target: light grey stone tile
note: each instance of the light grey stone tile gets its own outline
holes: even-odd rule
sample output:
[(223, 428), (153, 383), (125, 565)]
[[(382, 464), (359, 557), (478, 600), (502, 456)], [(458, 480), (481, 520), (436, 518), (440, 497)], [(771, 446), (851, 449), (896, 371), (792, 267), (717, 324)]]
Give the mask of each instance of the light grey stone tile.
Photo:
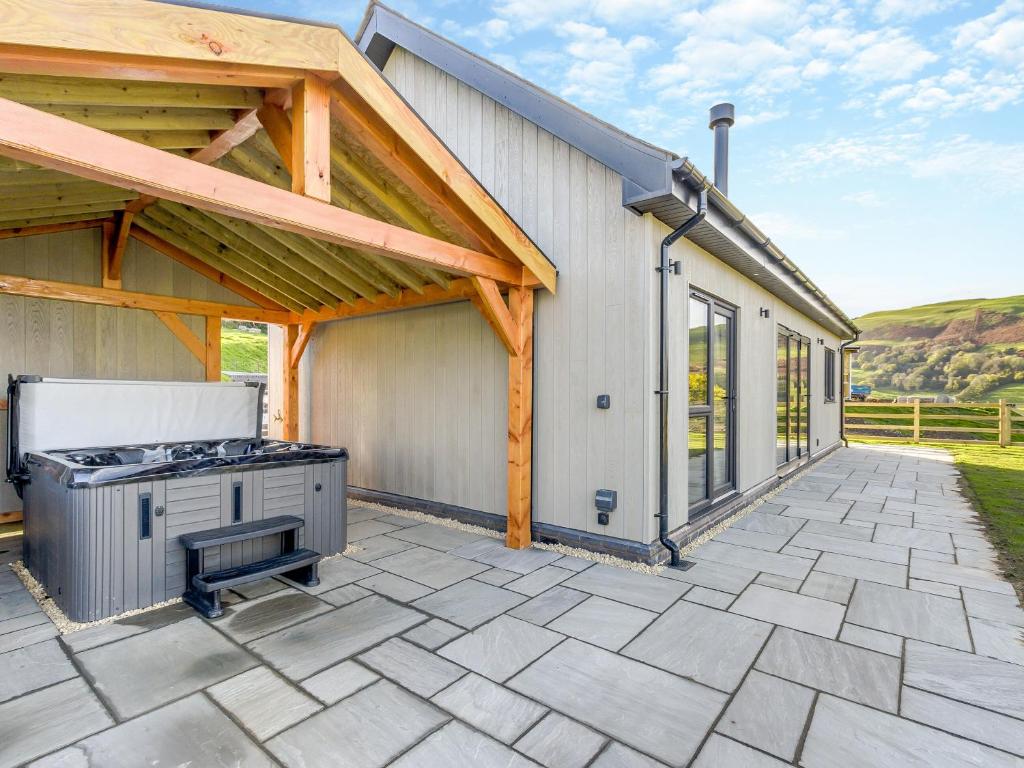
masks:
[(434, 650), (464, 633), (464, 629), (439, 619), (433, 619), (410, 630), (403, 635), (405, 639), (430, 650)]
[(469, 674), (432, 698), (433, 702), (464, 721), (506, 744), (511, 744), (547, 712), (544, 707), (488, 679), (475, 674)]
[(413, 604), (416, 608), (468, 629), (474, 628), (524, 602), (527, 598), (520, 594), (472, 580), (468, 580), (453, 585), (421, 599)]
[(667, 611), (621, 652), (625, 655), (724, 691), (732, 691), (738, 686), (771, 630), (771, 625), (758, 621), (691, 603), (679, 602)]
[(693, 768), (785, 768), (786, 764), (770, 756), (717, 734), (712, 734), (693, 764)]
[(319, 703), (290, 685), (267, 668), (260, 666), (210, 687), (207, 692), (219, 705), (231, 714), (261, 742), (311, 715), (322, 708)]
[(608, 746), (591, 764), (591, 768), (664, 768), (664, 764), (625, 746), (617, 742), (611, 742)]
[(734, 527), (730, 527), (715, 536), (712, 540), (720, 542), (759, 549), (771, 552), (778, 552), (788, 541), (790, 535), (767, 533), (747, 530)]
[(784, 554), (811, 560), (815, 560), (820, 556), (820, 551), (788, 545), (779, 551)]
[(580, 572), (595, 565), (596, 561), (568, 555), (552, 562), (551, 565), (576, 572)]
[(775, 575), (768, 573), (761, 573), (755, 580), (755, 584), (791, 592), (797, 592), (800, 588), (803, 582), (799, 579), (794, 579)]
[(847, 604), (853, 589), (855, 580), (851, 577), (832, 574), (822, 571), (815, 570), (808, 576), (800, 590), (801, 594), (828, 600), (842, 604)]
[(882, 512), (879, 508), (878, 510), (868, 509), (858, 509), (856, 505), (845, 518), (846, 522), (855, 521), (871, 522), (874, 523), (910, 527), (913, 521), (912, 516), (890, 512)]
[[(816, 506), (808, 504), (787, 504), (786, 508), (780, 513), (783, 516), (806, 520), (819, 520), (839, 523), (850, 509), (846, 503), (835, 508)], [(829, 502), (820, 502), (821, 506)]]
[(399, 527), (382, 522), (380, 518), (353, 523), (349, 523), (347, 530), (348, 541), (357, 543), (361, 540), (388, 533), (399, 529)]
[(805, 523), (801, 519), (783, 517), (777, 514), (763, 514), (760, 507), (754, 513), (747, 515), (734, 523), (732, 529), (778, 535), (788, 538), (797, 532)]
[(508, 616), (501, 616), (471, 633), (462, 636), (440, 649), (440, 655), (460, 665), (499, 682), (503, 682), (540, 657), (560, 642), (564, 636), (554, 632)]
[(322, 593), (317, 596), (320, 600), (325, 601), (336, 607), (344, 606), (362, 599), (374, 593), (356, 584), (350, 584), (345, 586)]
[(530, 768), (534, 763), (487, 736), (471, 729), (459, 722), (453, 721), (431, 735), (392, 764), (392, 768), (443, 768), (461, 766), (477, 768)]
[(411, 602), (429, 594), (434, 590), (421, 584), (387, 572), (382, 572), (356, 583), (361, 587), (386, 596), (399, 602)]
[(895, 564), (906, 565), (909, 561), (909, 548), (861, 541), (823, 534), (806, 533), (802, 531), (793, 537), (791, 543), (796, 546), (879, 561)]
[(889, 544), (948, 554), (953, 554), (953, 547), (951, 538), (949, 534), (891, 525), (879, 524), (876, 528), (873, 540), (878, 543)]
[[(607, 651), (568, 639), (511, 680), (509, 687), (673, 766), (683, 766), (690, 760), (726, 702), (726, 695)], [(613, 765), (603, 761), (603, 755), (595, 764)]]
[(295, 584), (294, 587), (310, 594), (320, 594), (352, 583), (378, 573), (380, 569), (343, 556), (329, 558), (318, 565), (318, 575), (321, 583), (314, 587), (307, 587), (303, 585)]
[(564, 581), (572, 576), (572, 571), (552, 566), (545, 566), (504, 585), (506, 589), (531, 597), (535, 596)]
[(416, 694), (425, 698), (432, 696), (466, 674), (466, 670), (429, 652), (401, 639), (393, 638), (357, 657), (360, 662)]
[(597, 595), (642, 608), (655, 611), (663, 611), (685, 593), (688, 588), (685, 584), (669, 579), (664, 579), (635, 571), (599, 564), (563, 582), (565, 587)]
[(997, 556), (989, 553), (966, 549), (962, 550), (956, 550), (956, 562), (960, 565), (976, 568), (994, 575), (999, 576), (1002, 570), (999, 564)]
[(397, 514), (387, 514), (375, 519), (378, 520), (376, 521), (403, 528), (408, 527), (412, 527), (422, 524), (422, 521)]
[(19, 649), (57, 637), (58, 633), (55, 626), (48, 619), (45, 623), (40, 624), (0, 635), (0, 654)]
[(902, 587), (907, 583), (908, 566), (891, 564), (852, 556), (830, 553), (823, 553), (814, 566), (815, 571), (867, 581)]
[(0, 705), (0, 768), (12, 768), (112, 725), (113, 721), (82, 679), (78, 677), (18, 698)]
[(516, 572), (525, 575), (544, 566), (548, 565), (561, 558), (560, 553), (533, 548), (515, 550), (500, 546), (488, 549), (473, 558), (478, 561), (499, 568)]
[(760, 514), (771, 515), (778, 515), (786, 508), (782, 505), (768, 502), (759, 506), (756, 511)]
[(954, 736), (866, 707), (829, 696), (822, 696), (816, 706), (801, 758), (801, 765), (811, 768), (959, 768), (970, 765), (991, 768), (1019, 767), (1019, 762), (1011, 756)]
[(1003, 660), (1024, 666), (1024, 629), (1018, 626), (975, 617), (970, 617), (969, 622), (976, 653), (981, 655)]
[(718, 723), (717, 731), (789, 761), (793, 759), (802, 734), (807, 717), (814, 699), (814, 690), (753, 670), (748, 676)]
[(754, 583), (744, 591), (730, 607), (730, 612), (829, 638), (836, 637), (843, 619), (844, 607), (840, 604), (829, 601), (769, 588)]
[(813, 688), (892, 712), (896, 712), (899, 682), (900, 664), (898, 659), (861, 648), (780, 627), (776, 629), (756, 664), (755, 669)]
[(385, 510), (362, 506), (357, 505), (349, 507), (348, 512), (348, 523), (351, 524), (384, 516), (388, 514)]
[(345, 556), (351, 559), (366, 563), (371, 563), (375, 560), (413, 548), (417, 545), (384, 535), (360, 541), (357, 546), (353, 547), (355, 551)]
[(302, 679), (356, 654), (423, 621), (423, 615), (408, 608), (394, 604), (379, 596), (371, 596), (357, 602), (318, 616), (255, 641), (249, 647), (287, 676), (295, 680)]
[[(711, 541), (703, 545), (688, 556), (692, 559), (708, 560), (795, 579), (803, 579), (810, 570), (811, 564), (804, 559), (790, 556)], [(796, 533), (792, 543), (796, 544), (796, 538), (802, 534)]]
[(386, 764), (450, 718), (434, 706), (402, 690), (388, 681), (381, 680), (270, 740), (266, 745), (286, 768), (376, 768)]
[(849, 607), (846, 620), (852, 623), (890, 633), (938, 644), (967, 650), (971, 648), (963, 606), (959, 601), (935, 595), (868, 582), (860, 582), (855, 589)]
[(503, 542), (495, 538), (485, 537), (471, 543), (462, 545), (449, 551), (449, 554), (468, 559), (473, 559), (485, 553), (505, 549)]
[(583, 768), (605, 743), (606, 737), (556, 712), (550, 712), (546, 717), (524, 735), (515, 745), (517, 749), (547, 768)]
[(741, 592), (758, 574), (756, 570), (723, 564), (708, 560), (696, 561), (692, 567), (685, 571), (667, 568), (662, 572), (661, 577), (734, 594)]
[(814, 520), (809, 520), (800, 531), (804, 533), (812, 533), (852, 539), (860, 541), (872, 541), (872, 527), (863, 527), (857, 525), (842, 523), (836, 523)]
[(254, 599), (268, 595), (286, 588), (286, 584), (271, 577), (254, 582), (237, 586), (231, 590), (248, 600)]
[(840, 640), (844, 642), (897, 657), (902, 656), (903, 638), (898, 636), (862, 627), (852, 624), (844, 623), (840, 633)]
[(1015, 596), (975, 590), (963, 587), (962, 592), (968, 615), (1014, 625), (1024, 628), (1024, 612), (1021, 608)]
[(487, 566), (462, 558), (443, 553), (424, 547), (417, 547), (412, 549), (378, 559), (373, 562), (375, 566), (390, 572), (418, 582), (435, 589), (442, 589), (487, 570)]
[(683, 600), (700, 604), (725, 611), (732, 602), (736, 596), (732, 594), (709, 589), (702, 587), (693, 587), (684, 595)]
[(22, 587), (22, 588), (0, 594), (0, 620), (12, 619), (39, 611), (39, 606), (30, 593)]
[(248, 600), (227, 608), (224, 616), (216, 621), (218, 628), (240, 643), (246, 643), (257, 638), (325, 612), (331, 609), (330, 605), (315, 597), (294, 589), (286, 589), (252, 600)]
[(494, 586), (502, 586), (516, 579), (521, 578), (520, 574), (498, 568), (492, 568), (473, 577), (475, 579)]
[(597, 596), (592, 596), (549, 624), (548, 628), (609, 650), (617, 651), (636, 636), (657, 617), (655, 613)]
[(240, 673), (255, 666), (258, 661), (197, 617), (193, 617), (183, 621), (76, 654), (77, 660), (93, 681), (96, 688), (111, 705), (119, 719), (126, 719)]
[(2, 621), (0, 621), (0, 638), (4, 635), (41, 625), (52, 623), (45, 613), (40, 610), (38, 611)]
[(950, 598), (956, 600), (960, 599), (960, 588), (954, 585), (911, 578), (908, 582), (909, 588), (914, 591), (923, 592)]
[(430, 523), (425, 523), (389, 532), (390, 537), (447, 552), (458, 547), (478, 541), (482, 538), (479, 534), (475, 534)]
[[(954, 555), (927, 550), (921, 550), (911, 549), (911, 564), (916, 560), (931, 560), (936, 562), (949, 563), (955, 562)], [(923, 533), (936, 533), (929, 531), (919, 531)], [(918, 529), (910, 529), (913, 530), (920, 530)]]
[(370, 685), (380, 679), (378, 675), (372, 671), (351, 660), (340, 663), (310, 677), (301, 682), (302, 687), (325, 704), (331, 705)]
[(989, 541), (981, 535), (962, 534), (954, 533), (952, 535), (955, 548), (969, 549), (989, 552), (993, 552), (994, 549)]
[(901, 697), (900, 716), (1024, 757), (1024, 728), (1018, 720), (913, 688), (903, 687)]
[(539, 625), (545, 625), (589, 597), (589, 593), (581, 592), (560, 586), (556, 586), (509, 611), (507, 615)]

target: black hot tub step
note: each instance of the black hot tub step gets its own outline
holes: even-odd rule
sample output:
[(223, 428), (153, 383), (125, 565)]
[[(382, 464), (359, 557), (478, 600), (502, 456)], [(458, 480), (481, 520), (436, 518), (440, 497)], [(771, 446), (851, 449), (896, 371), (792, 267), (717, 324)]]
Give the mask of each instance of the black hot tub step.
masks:
[(186, 550), (197, 550), (209, 547), (233, 543), (295, 530), (304, 526), (304, 519), (290, 514), (270, 518), (184, 534), (178, 538)]
[(318, 581), (316, 573), (316, 565), (323, 557), (320, 553), (307, 549), (297, 549), (264, 560), (220, 570), (197, 574), (192, 579), (192, 586), (194, 590), (205, 593), (236, 586), (276, 575), (284, 575), (309, 586), (314, 586)]

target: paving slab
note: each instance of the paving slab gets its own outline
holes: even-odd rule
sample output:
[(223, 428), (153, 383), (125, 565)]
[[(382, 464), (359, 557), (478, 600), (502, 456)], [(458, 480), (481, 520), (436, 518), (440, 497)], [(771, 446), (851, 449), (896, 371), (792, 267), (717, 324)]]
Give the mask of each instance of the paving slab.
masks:
[(591, 764), (591, 768), (664, 768), (664, 764), (625, 746), (617, 742), (612, 742), (598, 756)]
[(19, 649), (55, 638), (58, 634), (56, 627), (48, 619), (42, 623), (0, 635), (0, 654)]
[(338, 556), (322, 561), (318, 567), (319, 585), (312, 587), (296, 584), (295, 587), (310, 594), (320, 594), (352, 583), (378, 573), (379, 569), (344, 556)]
[(388, 638), (399, 634), (424, 621), (423, 615), (378, 596), (371, 596), (355, 603), (331, 611), (252, 642), (249, 647), (291, 679), (300, 680), (352, 656)]
[(897, 657), (901, 657), (904, 639), (899, 636), (886, 633), (844, 622), (839, 639), (844, 642), (866, 648)]
[(963, 605), (960, 601), (936, 595), (868, 582), (861, 582), (856, 587), (845, 619), (852, 623), (890, 633), (960, 649), (970, 650), (971, 646)]
[(408, 517), (403, 516), (399, 514), (387, 514), (374, 519), (380, 522), (399, 527), (413, 527), (422, 524), (422, 521)]
[(360, 541), (354, 552), (346, 554), (347, 558), (370, 564), (375, 560), (403, 551), (414, 548), (415, 544), (383, 535)]
[(566, 580), (572, 576), (573, 572), (566, 569), (555, 567), (549, 564), (504, 585), (506, 589), (531, 597), (533, 597)]
[(475, 579), (494, 586), (502, 586), (517, 579), (521, 578), (521, 574), (497, 568), (492, 568), (473, 577)]
[(687, 585), (671, 579), (666, 579), (621, 568), (599, 564), (561, 583), (565, 587), (597, 595), (623, 603), (658, 612), (663, 611), (682, 596), (688, 589)]
[(236, 675), (257, 665), (257, 660), (198, 617), (192, 618), (76, 654), (76, 659), (91, 679), (97, 690), (111, 705), (119, 719), (126, 719)]
[(245, 643), (306, 619), (331, 610), (331, 606), (313, 596), (295, 589), (285, 589), (254, 600), (248, 600), (226, 609), (223, 617), (215, 621), (218, 628), (240, 643)]
[(347, 536), (349, 542), (357, 543), (361, 540), (398, 530), (398, 526), (380, 522), (380, 518), (357, 522), (350, 522), (347, 529)]
[(112, 719), (82, 679), (76, 677), (0, 705), (0, 768), (12, 768), (113, 725)]
[(1024, 627), (1024, 612), (1021, 608), (1015, 595), (1004, 595), (991, 592), (974, 590), (964, 587), (962, 593), (968, 616), (987, 619), (1017, 626)]
[(801, 528), (801, 533), (810, 533), (826, 535), (863, 541), (871, 541), (872, 537), (873, 527), (870, 523), (864, 527), (860, 525), (841, 523), (836, 523), (814, 520), (810, 520)]
[(440, 655), (464, 667), (498, 682), (503, 682), (543, 655), (564, 639), (563, 635), (509, 616), (501, 616), (472, 632), (458, 638), (439, 650)]
[(693, 768), (784, 768), (787, 764), (770, 756), (717, 734), (712, 734), (693, 764)]
[(414, 607), (462, 627), (472, 629), (526, 601), (527, 597), (520, 594), (472, 580), (465, 580), (413, 602)]
[(752, 583), (729, 608), (729, 612), (825, 637), (833, 638), (837, 636), (845, 611), (844, 606), (830, 601), (770, 588)]
[(19, 581), (19, 588), (0, 594), (0, 620), (7, 620), (40, 611), (38, 604), (29, 592), (21, 586)]
[(442, 711), (385, 680), (381, 680), (268, 741), (266, 746), (286, 768), (377, 768), (388, 763), (450, 718)]
[(221, 707), (227, 711), (260, 741), (264, 741), (318, 711), (322, 708), (321, 704), (286, 682), (266, 667), (260, 666), (210, 687), (207, 692)]
[(907, 581), (908, 567), (904, 565), (897, 565), (845, 555), (825, 552), (814, 565), (814, 570), (835, 575), (900, 587), (906, 586)]
[(79, 630), (62, 636), (61, 641), (74, 652), (78, 652), (147, 631), (143, 627), (115, 622), (110, 624), (104, 624)]
[(911, 578), (908, 581), (908, 585), (911, 590), (920, 592), (924, 592), (956, 600), (960, 600), (960, 588), (954, 585)]
[[(812, 566), (805, 559), (728, 544), (712, 541), (703, 545), (689, 555), (689, 559), (710, 560), (721, 563), (741, 567), (794, 579), (804, 579)], [(803, 534), (797, 533), (793, 538), (792, 543), (797, 544), (797, 539)]]
[(353, 661), (349, 660), (340, 663), (310, 677), (303, 680), (300, 684), (303, 688), (325, 704), (331, 705), (370, 685), (381, 678), (376, 673)]
[(583, 768), (607, 741), (606, 737), (556, 712), (551, 712), (514, 744), (515, 748), (547, 768)]
[(623, 647), (653, 621), (657, 618), (658, 614), (597, 596), (592, 596), (550, 623), (547, 628), (609, 650), (616, 651)]
[(411, 629), (401, 637), (429, 650), (435, 650), (446, 643), (463, 634), (466, 631), (462, 628), (439, 619), (432, 619), (427, 622)]
[(360, 662), (416, 694), (425, 698), (429, 698), (466, 674), (466, 670), (432, 653), (402, 639), (393, 638), (357, 657)]
[(900, 716), (1024, 757), (1024, 727), (1019, 720), (976, 707), (912, 688), (904, 687), (902, 691)]
[(511, 744), (548, 712), (546, 708), (486, 678), (471, 673), (431, 698), (434, 703), (466, 722), (504, 743)]
[(408, 603), (430, 594), (434, 590), (421, 584), (391, 573), (383, 572), (357, 582), (357, 585), (400, 602)]
[(781, 516), (777, 514), (763, 514), (760, 507), (754, 512), (733, 523), (732, 529), (785, 536), (787, 540), (806, 524), (803, 520)]
[(414, 526), (399, 529), (389, 533), (390, 537), (445, 552), (452, 550), (458, 547), (478, 541), (485, 537), (464, 531), (430, 523), (422, 523)]
[(772, 629), (770, 624), (685, 601), (676, 604), (659, 618), (635, 640), (621, 650), (624, 655), (724, 691), (732, 691), (738, 686)]
[(801, 594), (828, 600), (845, 605), (848, 602), (854, 586), (855, 579), (851, 577), (833, 574), (813, 569), (799, 590)]
[(907, 640), (904, 682), (907, 685), (1024, 720), (1024, 667), (1011, 663), (919, 642)]
[(801, 757), (801, 765), (811, 768), (962, 768), (966, 766), (984, 766), (988, 768), (1020, 768), (1019, 760), (1005, 753), (854, 703), (823, 694), (817, 703)]
[(811, 689), (753, 670), (747, 677), (717, 725), (718, 731), (739, 741), (777, 756), (787, 761), (792, 760), (798, 747), (815, 694)]
[(950, 534), (941, 532), (930, 531), (902, 526), (894, 526), (880, 523), (876, 527), (873, 540), (878, 543), (889, 544), (947, 554), (953, 554), (953, 544)]
[(803, 580), (784, 577), (768, 573), (760, 573), (755, 580), (755, 584), (791, 592), (798, 592), (803, 583)]
[(589, 568), (596, 564), (595, 560), (586, 559), (579, 557), (571, 556), (567, 555), (550, 563), (554, 566), (567, 569), (576, 572), (580, 572)]
[(317, 595), (317, 598), (330, 604), (336, 607), (341, 607), (350, 604), (374, 593), (369, 590), (354, 583), (331, 590)]
[(747, 530), (734, 527), (730, 527), (713, 537), (713, 541), (744, 546), (771, 552), (778, 552), (788, 541), (790, 535), (782, 534), (776, 534)]
[(728, 593), (697, 586), (691, 589), (684, 595), (683, 600), (690, 602), (698, 603), (710, 607), (725, 610), (732, 603), (736, 596)]
[(694, 565), (685, 571), (667, 568), (661, 574), (662, 578), (667, 578), (685, 583), (735, 594), (740, 592), (757, 577), (758, 571), (747, 568), (723, 564), (708, 560), (694, 561)]
[(392, 764), (392, 768), (453, 768), (457, 766), (472, 766), (476, 768), (526, 768), (537, 765), (499, 742), (454, 720), (431, 735)]
[(791, 543), (796, 546), (895, 564), (907, 565), (909, 561), (909, 548), (856, 540), (843, 537), (813, 533), (806, 533), (801, 531), (792, 538)]
[(1018, 626), (975, 617), (970, 617), (969, 621), (975, 652), (981, 655), (1003, 660), (1024, 666), (1024, 629)]
[(515, 572), (524, 575), (554, 562), (562, 557), (559, 553), (541, 549), (531, 548), (517, 550), (509, 549), (503, 546), (499, 542), (497, 546), (486, 550), (475, 556), (474, 559), (491, 566)]
[(780, 627), (776, 629), (755, 665), (756, 669), (800, 684), (892, 712), (896, 712), (899, 686), (900, 663), (898, 659), (880, 653)]
[(682, 766), (688, 763), (725, 704), (726, 695), (689, 681), (674, 677), (654, 668), (570, 638), (509, 681), (509, 687), (672, 766)]
[(1008, 595), (1014, 595), (1013, 587), (1007, 582), (994, 575), (983, 570), (966, 566), (938, 563), (931, 561), (915, 561), (911, 566), (910, 577), (967, 587), (981, 591), (988, 591)]
[(577, 591), (560, 586), (556, 586), (509, 611), (507, 615), (539, 625), (545, 625), (589, 597), (589, 593)]
[(489, 569), (486, 565), (424, 547), (417, 547), (372, 561), (376, 567), (423, 584), (434, 589), (442, 589)]

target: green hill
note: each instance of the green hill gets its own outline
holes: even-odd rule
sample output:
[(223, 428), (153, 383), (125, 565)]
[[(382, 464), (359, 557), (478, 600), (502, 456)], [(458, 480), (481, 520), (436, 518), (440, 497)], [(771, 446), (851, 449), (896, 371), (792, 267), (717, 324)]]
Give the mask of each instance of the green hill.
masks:
[(253, 333), (222, 326), (221, 350), (222, 356), (222, 370), (235, 372), (258, 373), (266, 373), (268, 368), (268, 351), (267, 335), (263, 333)]
[(873, 387), (873, 397), (887, 399), (902, 395), (953, 395), (962, 400), (991, 400), (1000, 397), (1021, 401), (1024, 390), (1024, 295), (996, 299), (967, 299), (867, 314), (855, 320), (863, 331), (860, 343), (862, 351), (854, 360), (853, 382)]

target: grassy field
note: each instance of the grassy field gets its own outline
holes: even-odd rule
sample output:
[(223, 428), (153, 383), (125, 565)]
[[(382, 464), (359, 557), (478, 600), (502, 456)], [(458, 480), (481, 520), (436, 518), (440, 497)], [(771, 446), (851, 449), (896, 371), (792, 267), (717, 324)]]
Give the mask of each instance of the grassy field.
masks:
[(251, 333), (225, 328), (222, 331), (222, 370), (227, 371), (254, 373), (267, 373), (267, 335)]
[(875, 312), (858, 317), (855, 321), (864, 332), (862, 336), (866, 339), (875, 338), (874, 332), (892, 325), (928, 328), (940, 328), (955, 320), (964, 320), (973, 318), (977, 310), (996, 312), (1013, 316), (1024, 316), (1024, 297), (1019, 295), (994, 299), (974, 299), (958, 300), (908, 308)]

